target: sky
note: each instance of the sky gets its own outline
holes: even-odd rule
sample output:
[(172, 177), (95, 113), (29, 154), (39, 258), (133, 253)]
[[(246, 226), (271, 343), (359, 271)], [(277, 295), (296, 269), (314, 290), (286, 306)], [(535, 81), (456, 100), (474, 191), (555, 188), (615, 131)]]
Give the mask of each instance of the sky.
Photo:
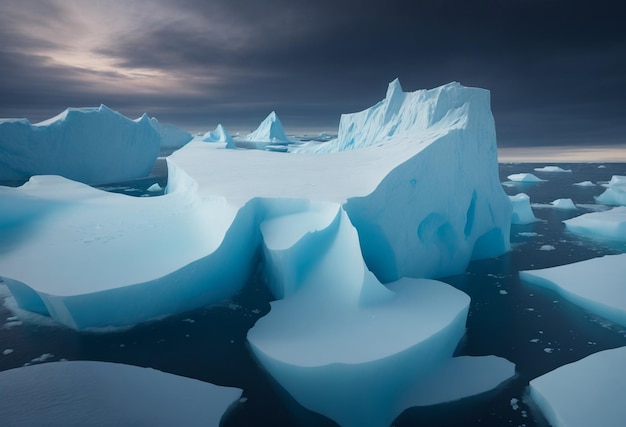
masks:
[(606, 146), (626, 149), (626, 41), (625, 8), (619, 0), (570, 1), (548, 0), (248, 0), (1, 0), (0, 13), (0, 117), (26, 117), (34, 123), (55, 115), (68, 107), (106, 105), (134, 119), (144, 113), (193, 132), (206, 131), (221, 123), (230, 131), (251, 131), (274, 109), (288, 132), (336, 132), (340, 115), (365, 109), (384, 97), (388, 83), (398, 76), (405, 92), (434, 87), (453, 81), (490, 90), (499, 147), (560, 146)]

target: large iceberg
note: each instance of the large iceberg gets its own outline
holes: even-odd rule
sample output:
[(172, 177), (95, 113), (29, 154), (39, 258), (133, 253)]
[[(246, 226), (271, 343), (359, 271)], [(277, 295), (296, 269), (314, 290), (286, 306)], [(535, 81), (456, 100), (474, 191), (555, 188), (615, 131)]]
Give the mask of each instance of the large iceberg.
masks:
[(0, 180), (18, 180), (27, 179), (34, 175), (60, 175), (70, 179), (91, 184), (114, 182), (132, 179), (148, 175), (159, 153), (161, 141), (160, 133), (156, 130), (147, 115), (135, 120), (131, 120), (101, 104), (98, 108), (69, 108), (57, 116), (34, 125), (25, 119), (0, 119)]
[(566, 265), (535, 270), (521, 271), (519, 278), (528, 282), (551, 289), (560, 294), (565, 298), (591, 312), (626, 327), (626, 299), (624, 295), (626, 288), (624, 281), (626, 274), (626, 254), (620, 254), (601, 257)]
[[(146, 199), (107, 193), (57, 177), (41, 176), (18, 188), (4, 188), (0, 193), (5, 207), (0, 214), (0, 226), (12, 231), (1, 235), (0, 273), (22, 307), (48, 315), (69, 326), (77, 329), (134, 323), (204, 305), (237, 293), (254, 265), (256, 252), (261, 242), (260, 223), (269, 219), (296, 214), (320, 215), (311, 207), (322, 201), (345, 213), (358, 234), (360, 256), (379, 281), (386, 283), (405, 277), (441, 277), (463, 272), (470, 260), (498, 255), (508, 250), (512, 206), (498, 180), (495, 132), (488, 91), (452, 84), (407, 95), (399, 114), (386, 116), (389, 121), (424, 123), (406, 115), (437, 112), (426, 127), (417, 126), (379, 144), (363, 143), (364, 149), (324, 154), (279, 154), (257, 150), (217, 150), (202, 141), (192, 141), (168, 158), (168, 185), (164, 196)], [(363, 135), (358, 126), (377, 127), (356, 117), (351, 132)], [(328, 255), (321, 249), (305, 255), (311, 262)]]
[(0, 372), (0, 418), (3, 426), (131, 426), (171, 426), (175, 425), (196, 426), (218, 426), (223, 415), (241, 396), (242, 390), (236, 388), (224, 387), (147, 368), (114, 363), (87, 361), (68, 361), (34, 365)]
[(614, 349), (598, 352), (578, 361), (562, 366), (556, 369), (530, 381), (530, 396), (552, 427), (585, 427), (592, 426), (615, 427), (623, 426), (626, 419), (626, 406), (623, 402), (626, 389), (626, 372), (624, 365), (626, 358), (626, 346)]

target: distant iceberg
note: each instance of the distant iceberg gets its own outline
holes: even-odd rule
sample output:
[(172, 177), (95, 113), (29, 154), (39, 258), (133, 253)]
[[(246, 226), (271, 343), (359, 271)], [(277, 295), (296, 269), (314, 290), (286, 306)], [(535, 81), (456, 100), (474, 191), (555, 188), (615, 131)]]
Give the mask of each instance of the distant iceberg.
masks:
[(101, 104), (99, 108), (69, 108), (57, 116), (36, 124), (31, 124), (26, 120), (0, 120), (0, 180), (21, 180), (36, 175), (60, 175), (70, 179), (91, 184), (106, 183), (128, 180), (148, 175), (159, 153), (162, 137), (145, 114), (137, 120), (131, 120)]
[(507, 178), (512, 181), (514, 182), (527, 183), (532, 183), (546, 181), (542, 179), (541, 179), (530, 173), (516, 173), (518, 174), (513, 174), (508, 176)]
[(275, 112), (273, 110), (261, 123), (255, 131), (246, 136), (246, 140), (256, 142), (288, 143), (292, 141), (287, 137), (284, 129), (282, 123)]
[(626, 407), (623, 403), (624, 395), (626, 388), (626, 371), (623, 366), (626, 359), (626, 346), (599, 352), (572, 363), (564, 365), (556, 369), (530, 381), (529, 387), (531, 399), (535, 402), (550, 425), (554, 427), (584, 427), (593, 426), (616, 427), (622, 426), (626, 417)]
[(559, 173), (563, 173), (563, 172), (567, 173), (571, 173), (573, 171), (570, 169), (566, 170), (561, 168), (562, 167), (554, 166), (545, 166), (540, 168), (536, 168), (533, 170), (540, 172)]
[(90, 425), (125, 426), (158, 426), (167, 427), (176, 425), (195, 426), (219, 426), (223, 414), (241, 397), (242, 389), (218, 386), (193, 379), (162, 372), (153, 369), (115, 363), (88, 361), (65, 361), (35, 365), (7, 370), (0, 373), (0, 418), (3, 426), (86, 426)]
[(608, 188), (599, 196), (595, 198), (597, 202), (609, 205), (626, 206), (626, 176), (613, 175), (610, 181), (607, 186)]
[(554, 208), (564, 210), (577, 210), (577, 208), (572, 199), (568, 198), (560, 198), (562, 199), (557, 199), (551, 202), (551, 204)]
[(218, 124), (215, 130), (206, 132), (202, 137), (202, 141), (207, 142), (221, 142), (226, 143), (225, 148), (235, 148), (235, 144), (233, 139), (223, 126), (222, 124)]

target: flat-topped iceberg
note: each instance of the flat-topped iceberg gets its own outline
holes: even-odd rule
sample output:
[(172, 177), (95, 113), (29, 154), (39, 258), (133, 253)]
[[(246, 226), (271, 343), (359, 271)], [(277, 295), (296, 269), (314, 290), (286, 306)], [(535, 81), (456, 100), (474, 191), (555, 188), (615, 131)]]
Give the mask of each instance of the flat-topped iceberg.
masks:
[(620, 241), (626, 241), (626, 207), (621, 206), (605, 211), (593, 212), (584, 214), (574, 218), (563, 221), (569, 231), (591, 237), (597, 237)]
[(530, 381), (530, 396), (551, 426), (556, 427), (582, 427), (593, 426), (618, 427), (623, 425), (626, 418), (626, 407), (623, 403), (624, 395), (626, 388), (626, 371), (623, 366), (626, 359), (626, 346), (614, 349), (598, 352), (578, 361), (562, 366), (556, 369)]
[(242, 389), (224, 387), (147, 368), (114, 363), (89, 361), (68, 361), (34, 365), (0, 372), (0, 418), (3, 426), (85, 426), (90, 425), (113, 426), (171, 426), (175, 425), (196, 426), (218, 426), (227, 409), (241, 397)]
[(0, 120), (0, 180), (21, 180), (36, 175), (60, 175), (70, 179), (91, 184), (123, 181), (148, 175), (159, 153), (162, 137), (145, 114), (137, 120), (129, 119), (103, 105), (96, 108), (69, 108), (57, 116), (36, 124), (32, 124), (26, 120)]
[(544, 180), (539, 178), (531, 173), (518, 173), (516, 174), (512, 174), (507, 177), (510, 181), (524, 183), (533, 183), (546, 181)]
[(572, 171), (571, 169), (567, 169), (567, 170), (557, 166), (546, 166), (538, 168), (534, 168), (535, 171), (542, 172), (557, 173), (561, 173), (565, 172), (567, 173), (571, 173)]
[(520, 279), (554, 290), (565, 298), (591, 312), (626, 327), (626, 299), (624, 295), (626, 288), (624, 281), (626, 274), (626, 254), (620, 254), (601, 257), (566, 265), (536, 270), (520, 271)]

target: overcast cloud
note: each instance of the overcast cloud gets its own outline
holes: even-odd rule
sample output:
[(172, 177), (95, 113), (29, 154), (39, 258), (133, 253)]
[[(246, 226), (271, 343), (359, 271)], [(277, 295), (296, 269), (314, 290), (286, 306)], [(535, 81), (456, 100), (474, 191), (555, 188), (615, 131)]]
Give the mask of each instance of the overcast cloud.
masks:
[(275, 109), (288, 130), (336, 130), (340, 114), (364, 109), (383, 98), (388, 83), (398, 76), (406, 91), (433, 87), (452, 81), (490, 89), (500, 146), (624, 144), (626, 140), (626, 30), (620, 1), (485, 0), (481, 1), (421, 0), (306, 1), (298, 0), (245, 1), (241, 0), (124, 1), (104, 0), (3, 0), (0, 12), (0, 117), (25, 117), (38, 122), (67, 108), (105, 104), (133, 118), (144, 112), (191, 130), (208, 130), (220, 122), (233, 131), (253, 129), (270, 111)]

